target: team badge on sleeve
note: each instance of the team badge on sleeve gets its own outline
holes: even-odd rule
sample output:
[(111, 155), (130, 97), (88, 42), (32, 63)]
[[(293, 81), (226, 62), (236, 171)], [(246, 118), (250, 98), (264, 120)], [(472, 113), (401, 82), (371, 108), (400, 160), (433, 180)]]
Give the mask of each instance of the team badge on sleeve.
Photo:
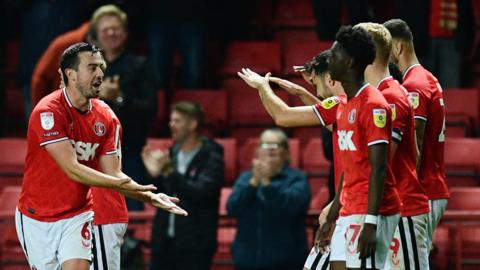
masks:
[(54, 117), (53, 112), (41, 112), (40, 115), (41, 125), (44, 130), (49, 130), (53, 128), (54, 124)]
[(411, 105), (414, 109), (418, 108), (419, 104), (419, 93), (417, 92), (411, 92), (407, 95), (409, 96), (409, 100)]
[(326, 99), (325, 99), (321, 102), (321, 106), (326, 109), (330, 109), (339, 103), (341, 101), (336, 97), (330, 97)]
[(387, 114), (385, 109), (373, 109), (373, 119), (375, 126), (379, 127), (380, 128), (384, 128), (386, 124), (386, 120)]
[(391, 110), (392, 120), (393, 122), (396, 118), (396, 105), (394, 104), (389, 104)]

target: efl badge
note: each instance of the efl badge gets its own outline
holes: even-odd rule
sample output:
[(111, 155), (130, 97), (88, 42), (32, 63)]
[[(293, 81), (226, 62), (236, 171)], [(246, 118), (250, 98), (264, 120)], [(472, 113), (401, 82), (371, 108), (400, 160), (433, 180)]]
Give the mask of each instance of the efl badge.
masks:
[(379, 127), (380, 128), (384, 128), (386, 124), (386, 118), (387, 114), (385, 109), (373, 109), (373, 118), (375, 126)]
[(348, 115), (348, 121), (351, 125), (352, 124), (355, 122), (356, 116), (356, 109), (352, 109)]
[(326, 99), (325, 99), (321, 102), (321, 106), (326, 109), (330, 109), (339, 103), (341, 101), (336, 97), (331, 97)]
[(41, 114), (40, 112), (41, 124), (42, 128), (45, 130), (49, 130), (53, 128), (54, 124), (54, 117), (53, 112), (42, 112)]
[(394, 104), (389, 104), (391, 111), (392, 116), (392, 120), (393, 122), (396, 118), (396, 105)]
[(419, 93), (417, 92), (411, 92), (407, 95), (409, 95), (409, 100), (411, 105), (414, 109), (418, 108), (419, 104)]
[(96, 122), (93, 127), (93, 129), (96, 135), (100, 137), (104, 135), (105, 135), (106, 131), (106, 129), (105, 125), (101, 122)]

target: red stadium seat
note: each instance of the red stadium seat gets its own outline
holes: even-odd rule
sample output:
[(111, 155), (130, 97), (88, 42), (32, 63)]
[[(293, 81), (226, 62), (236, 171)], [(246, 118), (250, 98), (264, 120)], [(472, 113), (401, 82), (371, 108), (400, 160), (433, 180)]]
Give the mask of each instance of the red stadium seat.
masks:
[(203, 107), (205, 114), (205, 125), (210, 132), (207, 134), (214, 137), (224, 135), (225, 130), (225, 126), (227, 125), (227, 95), (225, 91), (217, 90), (213, 90), (199, 89), (194, 91), (190, 90), (179, 90), (174, 93), (172, 100), (173, 102), (184, 101), (190, 101), (195, 102), (199, 104)]
[(27, 148), (27, 143), (25, 139), (21, 138), (0, 138), (0, 149), (2, 149), (0, 152), (0, 175), (13, 175), (18, 176), (23, 174), (23, 170), (26, 156)]
[(278, 28), (312, 28), (315, 24), (315, 19), (313, 13), (312, 1), (306, 0), (280, 0), (277, 5), (277, 7), (274, 24)]
[(225, 183), (223, 184), (230, 185), (235, 181), (235, 180), (237, 176), (237, 155), (236, 140), (233, 138), (228, 138), (222, 139), (216, 138), (215, 141), (221, 145), (222, 145), (224, 150), (225, 178)]
[[(230, 117), (230, 123), (234, 126), (242, 125), (245, 126), (251, 126), (260, 125), (264, 126), (273, 124), (273, 120), (264, 107), (258, 94), (257, 90), (251, 88), (244, 83), (244, 87), (238, 89), (230, 88), (228, 92), (230, 103), (229, 113)], [(290, 96), (284, 91), (279, 91), (275, 93), (288, 104)]]
[(292, 67), (296, 65), (303, 65), (317, 55), (323, 51), (330, 48), (333, 42), (329, 41), (303, 42), (293, 40), (295, 41), (288, 42), (284, 44), (283, 49), (282, 57), (284, 65), (281, 73), (285, 76), (297, 75), (299, 74), (294, 72)]
[(302, 169), (306, 171), (309, 175), (320, 176), (328, 176), (331, 164), (325, 157), (323, 151), (323, 147), (321, 138), (312, 138), (309, 142), (304, 149), (302, 153)]
[(460, 126), (466, 128), (469, 133), (471, 134), (479, 128), (480, 118), (480, 91), (477, 89), (448, 89), (443, 92), (445, 102), (446, 118), (447, 127), (450, 126)]
[(223, 187), (221, 190), (220, 200), (219, 211), (220, 215), (226, 215), (227, 213), (227, 206), (226, 206), (228, 199), (230, 196), (232, 192), (232, 188), (230, 187)]
[[(248, 170), (251, 168), (253, 157), (254, 159), (256, 149), (257, 149), (259, 141), (258, 137), (256, 138), (248, 138), (245, 143), (239, 149), (239, 158), (238, 156), (239, 166), (241, 171)], [(299, 168), (299, 151), (300, 153), (299, 144), (299, 140), (290, 138), (289, 141), (289, 147), (291, 159), (290, 164), (293, 168)]]
[(278, 42), (260, 41), (237, 41), (230, 44), (227, 49), (225, 57), (224, 65), (221, 71), (221, 74), (227, 76), (237, 76), (237, 72), (244, 68), (249, 68), (261, 74), (264, 74), (268, 72), (277, 73), (281, 70), (280, 55), (280, 46)]
[(26, 259), (18, 239), (15, 229), (14, 218), (16, 206), (20, 195), (21, 190), (21, 186), (9, 186), (4, 188), (0, 195), (0, 267), (5, 263), (13, 263), (25, 265)]
[(275, 40), (279, 40), (282, 45), (283, 48), (286, 43), (293, 41), (302, 42), (318, 42), (318, 40), (317, 33), (313, 30), (315, 29), (276, 29), (274, 34), (275, 36)]
[(480, 183), (480, 139), (460, 138), (448, 138), (445, 142), (445, 167), (449, 186), (478, 186)]
[(294, 128), (292, 133), (292, 137), (300, 140), (300, 142), (302, 149), (306, 146), (311, 139), (317, 138), (321, 138), (322, 134), (321, 127), (297, 127), (299, 128)]
[(325, 205), (328, 201), (329, 197), (329, 192), (327, 184), (325, 179), (321, 178), (309, 178), (309, 182), (311, 190), (311, 199), (309, 208), (310, 212), (313, 212), (319, 214)]
[(167, 104), (166, 95), (164, 90), (158, 90), (157, 93), (157, 110), (155, 118), (153, 121), (150, 132), (151, 136), (157, 136), (161, 134), (168, 129), (168, 120), (169, 116), (167, 116), (167, 111), (169, 111), (169, 107), (168, 109), (166, 108)]

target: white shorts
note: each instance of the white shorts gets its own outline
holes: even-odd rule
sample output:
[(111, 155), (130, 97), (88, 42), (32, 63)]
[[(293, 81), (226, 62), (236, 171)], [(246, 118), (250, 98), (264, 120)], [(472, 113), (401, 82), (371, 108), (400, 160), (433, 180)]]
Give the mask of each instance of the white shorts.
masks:
[(330, 269), (329, 264), (330, 256), (330, 252), (326, 252), (322, 254), (322, 253), (315, 251), (315, 247), (312, 247), (312, 248), (305, 262), (303, 270), (328, 270)]
[(345, 226), (345, 219), (341, 217), (337, 219), (335, 228), (332, 237), (330, 244), (330, 256), (329, 260), (332, 261), (346, 261), (346, 254), (345, 250), (346, 244), (346, 230), (347, 226)]
[(54, 270), (61, 269), (61, 265), (66, 261), (72, 259), (83, 259), (91, 261), (92, 257), (92, 231), (93, 211), (85, 212), (69, 218), (60, 220), (53, 222), (44, 222), (33, 219), (26, 216), (21, 213), (17, 209), (15, 215), (16, 230), (18, 237), (26, 256), (31, 269)]
[(397, 213), (396, 215), (386, 216), (378, 216), (376, 236), (377, 239), (375, 255), (365, 260), (361, 260), (359, 257), (359, 252), (357, 251), (358, 239), (364, 224), (365, 216), (367, 215), (353, 215), (341, 217), (339, 218), (339, 222), (345, 225), (346, 231), (345, 237), (346, 235), (344, 250), (346, 258), (346, 268), (366, 268), (383, 269), (388, 253), (389, 247), (393, 237), (396, 226), (397, 227), (400, 217)]
[(446, 209), (448, 203), (448, 199), (438, 199), (434, 200), (429, 200), (430, 212), (428, 216), (428, 245), (430, 251), (432, 247), (433, 236), (434, 232), (442, 217)]
[(126, 223), (113, 223), (115, 224), (97, 225), (93, 226), (94, 230), (93, 239), (93, 261), (91, 265), (90, 270), (120, 270), (120, 260), (121, 246), (123, 242), (123, 238), (127, 228), (128, 224)]
[(429, 252), (428, 245), (428, 213), (410, 217), (401, 217), (394, 235), (390, 248), (384, 270), (403, 270), (407, 269), (416, 270), (428, 270), (429, 268), (428, 256)]

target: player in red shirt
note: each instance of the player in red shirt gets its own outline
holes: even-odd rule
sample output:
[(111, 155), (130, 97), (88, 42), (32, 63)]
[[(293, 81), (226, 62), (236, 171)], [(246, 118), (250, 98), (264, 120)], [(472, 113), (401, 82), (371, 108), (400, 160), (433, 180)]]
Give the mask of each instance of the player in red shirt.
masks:
[(431, 244), (433, 233), (441, 218), (446, 208), (449, 196), (448, 188), (446, 182), (444, 162), (445, 118), (445, 110), (443, 98), (442, 89), (437, 80), (432, 74), (420, 65), (415, 53), (412, 34), (407, 24), (403, 21), (399, 19), (394, 19), (386, 22), (384, 24), (391, 34), (393, 39), (391, 57), (392, 61), (396, 64), (403, 73), (403, 85), (409, 93), (410, 102), (414, 109), (415, 119), (416, 138), (419, 152), (420, 153), (417, 160), (417, 174), (420, 181), (423, 186), (430, 201), (429, 228), (429, 240)]
[(388, 66), (391, 48), (391, 36), (389, 32), (383, 25), (375, 23), (360, 23), (354, 27), (360, 27), (369, 33), (373, 38), (376, 49), (375, 61), (365, 69), (366, 80), (380, 91), (387, 101), (392, 111), (392, 138), (391, 145), (392, 171), (396, 181), (396, 186), (402, 202), (401, 211), (401, 219), (395, 233), (390, 249), (385, 269), (428, 269), (428, 244), (426, 240), (428, 235), (428, 216), (429, 208), (427, 196), (416, 175), (416, 147), (414, 127), (414, 118), (413, 109), (409, 103), (407, 91), (395, 80), (390, 75)]
[(184, 210), (175, 205), (176, 199), (163, 194), (153, 194), (153, 186), (141, 186), (121, 172), (115, 141), (117, 126), (112, 115), (104, 106), (102, 102), (97, 99), (104, 73), (105, 63), (100, 51), (94, 46), (84, 43), (77, 43), (68, 48), (63, 54), (61, 60), (61, 69), (66, 87), (62, 90), (57, 90), (40, 101), (31, 114), (27, 138), (28, 146), (23, 184), (16, 215), (17, 234), (32, 269), (88, 269), (91, 261), (92, 238), (91, 223), (93, 218), (92, 197), (89, 186), (107, 187), (137, 199), (151, 203), (157, 207), (180, 214), (187, 214)]

